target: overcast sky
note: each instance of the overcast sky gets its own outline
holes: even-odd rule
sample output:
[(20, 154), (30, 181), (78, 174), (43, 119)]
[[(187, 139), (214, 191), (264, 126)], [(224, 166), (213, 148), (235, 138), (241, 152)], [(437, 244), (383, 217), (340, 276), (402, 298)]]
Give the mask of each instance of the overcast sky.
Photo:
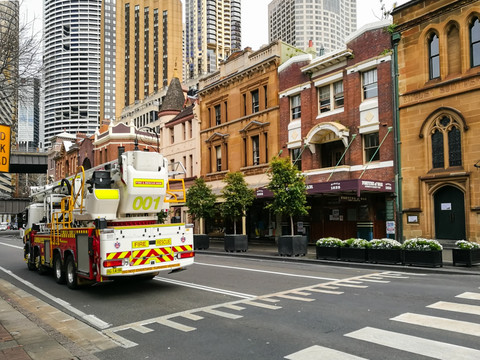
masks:
[[(255, 50), (264, 44), (268, 44), (268, 4), (273, 0), (242, 0), (242, 46), (243, 48), (248, 46)], [(378, 21), (380, 17), (381, 13), (380, 9), (381, 5), (380, 0), (357, 0), (357, 27), (359, 28), (367, 23)], [(28, 14), (29, 18), (35, 17), (40, 19), (42, 15), (43, 0), (20, 0), (24, 2), (22, 7), (23, 15)], [(387, 9), (391, 9), (395, 1), (399, 5), (407, 2), (407, 0), (382, 0)], [(39, 25), (42, 22), (38, 21)]]

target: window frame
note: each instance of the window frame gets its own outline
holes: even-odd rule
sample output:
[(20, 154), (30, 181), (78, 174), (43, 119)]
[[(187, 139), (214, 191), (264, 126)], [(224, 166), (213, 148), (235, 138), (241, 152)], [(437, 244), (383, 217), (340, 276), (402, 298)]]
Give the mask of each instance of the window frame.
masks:
[[(302, 118), (301, 117), (301, 96), (300, 94), (296, 94), (291, 96), (290, 97), (291, 119), (293, 120)], [(294, 103), (297, 102), (294, 100), (298, 99), (298, 104)]]
[(214, 145), (215, 153), (215, 168), (216, 172), (221, 172), (222, 170), (222, 146), (220, 145), (216, 145), (215, 147)]
[(214, 110), (215, 126), (217, 126), (221, 124), (221, 106), (222, 105), (218, 104), (214, 106)]
[[(371, 161), (380, 161), (380, 151), (378, 151), (380, 145), (379, 132), (377, 131), (375, 132), (367, 133), (363, 134), (362, 139), (363, 137), (363, 150), (365, 159), (365, 163), (367, 163)], [(374, 135), (376, 135), (375, 137), (376, 143), (372, 144), (370, 143), (370, 139), (372, 139)], [(375, 158), (372, 158), (373, 154), (375, 154)]]
[[(363, 70), (361, 74), (362, 78), (362, 92), (363, 100), (366, 100), (374, 98), (378, 98), (378, 73), (377, 68), (373, 68), (364, 71)], [(370, 79), (366, 79), (369, 74), (374, 74), (374, 81), (370, 81)], [(372, 91), (373, 95), (369, 93)]]
[(260, 108), (259, 97), (259, 90), (257, 89), (250, 91), (251, 96), (252, 112), (252, 114), (255, 113), (259, 112)]
[[(473, 17), (469, 26), (469, 37), (470, 57), (470, 67), (472, 68), (480, 66), (480, 18), (475, 16), (476, 17)], [(472, 34), (473, 28), (478, 26), (478, 32), (479, 32), (477, 40), (474, 40)], [(478, 47), (478, 58), (475, 59), (474, 55), (475, 53), (474, 48)], [(476, 64), (475, 62), (476, 59)]]
[[(432, 31), (428, 38), (428, 54), (429, 76), (429, 80), (432, 80), (440, 78), (440, 40), (438, 34)], [(435, 41), (437, 44), (438, 48), (435, 53), (432, 53), (433, 49), (432, 49)]]
[(252, 154), (252, 163), (255, 167), (256, 166), (260, 164), (260, 137), (258, 134), (256, 135), (251, 136)]
[[(441, 114), (434, 120), (429, 131), (430, 137), (429, 137), (431, 157), (430, 165), (432, 170), (446, 170), (453, 167), (463, 167), (463, 158), (462, 139), (463, 135), (460, 123), (452, 116), (448, 114)], [(454, 128), (456, 132), (456, 139), (452, 138)], [(454, 141), (458, 141), (458, 146), (453, 146), (455, 145)], [(452, 163), (456, 161), (459, 163)]]

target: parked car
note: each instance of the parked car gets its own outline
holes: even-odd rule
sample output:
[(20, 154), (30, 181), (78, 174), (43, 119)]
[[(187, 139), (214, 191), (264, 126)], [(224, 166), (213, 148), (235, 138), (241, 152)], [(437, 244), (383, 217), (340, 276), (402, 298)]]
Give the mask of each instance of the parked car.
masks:
[(9, 223), (7, 222), (1, 222), (0, 225), (0, 230), (3, 231), (8, 230), (9, 228)]

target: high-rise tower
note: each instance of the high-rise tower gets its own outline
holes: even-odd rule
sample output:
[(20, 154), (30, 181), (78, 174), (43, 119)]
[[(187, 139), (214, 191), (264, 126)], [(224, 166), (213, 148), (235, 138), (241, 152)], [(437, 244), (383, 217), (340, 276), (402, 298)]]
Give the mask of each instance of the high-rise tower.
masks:
[(269, 21), (269, 41), (281, 40), (299, 48), (305, 49), (309, 47), (309, 43), (311, 40), (318, 54), (321, 50), (328, 52), (345, 46), (345, 38), (356, 30), (356, 0), (274, 0), (268, 5)]
[(191, 79), (196, 78), (200, 75), (209, 73), (216, 70), (220, 61), (225, 59), (234, 52), (241, 50), (241, 0), (185, 0), (185, 54), (186, 78)]
[(44, 63), (45, 97), (45, 143), (49, 146), (51, 137), (65, 131), (74, 134), (78, 132), (92, 134), (96, 129), (99, 123), (100, 75), (100, 40), (101, 0), (80, 0), (76, 1), (62, 0), (44, 0), (44, 40), (45, 44)]

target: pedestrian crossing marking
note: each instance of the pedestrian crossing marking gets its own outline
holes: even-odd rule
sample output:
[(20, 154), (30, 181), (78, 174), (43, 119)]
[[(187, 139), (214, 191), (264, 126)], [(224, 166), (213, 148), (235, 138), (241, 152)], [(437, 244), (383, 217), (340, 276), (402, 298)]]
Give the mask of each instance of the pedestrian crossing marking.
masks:
[(427, 306), (429, 308), (444, 310), (455, 312), (466, 313), (476, 315), (480, 315), (480, 306), (474, 305), (465, 304), (448, 302), (441, 301)]
[(480, 359), (480, 351), (473, 349), (460, 346), (399, 333), (370, 327), (366, 327), (344, 335), (351, 338), (369, 342), (412, 353), (430, 357), (435, 359), (446, 360), (458, 359), (469, 360), (476, 360)]
[(294, 300), (308, 302), (315, 301), (315, 299), (310, 298), (306, 298), (295, 296), (284, 294), (278, 294), (275, 296), (291, 300)]
[(480, 300), (480, 293), (468, 292), (466, 292), (456, 296), (458, 298), (460, 298), (472, 300)]
[(343, 294), (345, 292), (341, 291), (327, 290), (316, 288), (311, 288), (310, 291), (315, 292), (328, 294), (339, 295)]
[(284, 357), (285, 359), (292, 360), (323, 360), (327, 359), (344, 360), (367, 360), (367, 359), (325, 347), (315, 345)]
[(449, 331), (470, 335), (475, 336), (480, 336), (480, 324), (438, 317), (411, 313), (405, 313), (390, 319), (391, 320), (432, 328)]
[(203, 311), (214, 315), (226, 318), (233, 319), (238, 319), (244, 317), (241, 315), (233, 314), (217, 310), (213, 309), (204, 309)]

